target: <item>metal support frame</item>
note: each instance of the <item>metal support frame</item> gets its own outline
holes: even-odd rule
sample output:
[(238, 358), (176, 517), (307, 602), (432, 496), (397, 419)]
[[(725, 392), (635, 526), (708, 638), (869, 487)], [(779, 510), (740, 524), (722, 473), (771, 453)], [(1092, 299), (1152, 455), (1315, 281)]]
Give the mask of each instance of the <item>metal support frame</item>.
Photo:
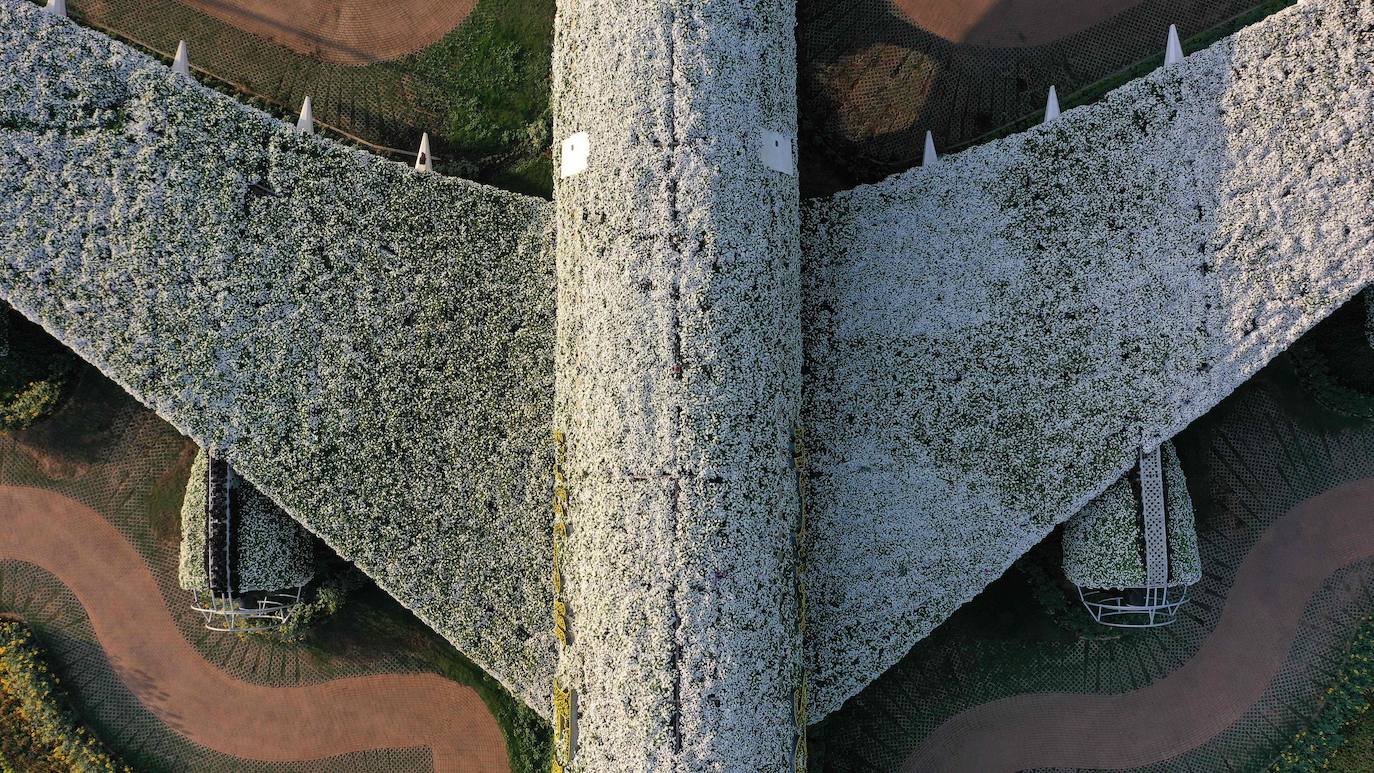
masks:
[(1124, 628), (1149, 628), (1166, 626), (1175, 622), (1179, 610), (1188, 598), (1189, 586), (1184, 584), (1167, 585), (1122, 589), (1091, 589), (1078, 587), (1079, 597), (1096, 622), (1105, 626)]
[(300, 604), (301, 588), (264, 593), (260, 592), (240, 594), (206, 591), (194, 592), (191, 608), (202, 615), (207, 630), (222, 632), (247, 633), (274, 630), (286, 624), (295, 608)]

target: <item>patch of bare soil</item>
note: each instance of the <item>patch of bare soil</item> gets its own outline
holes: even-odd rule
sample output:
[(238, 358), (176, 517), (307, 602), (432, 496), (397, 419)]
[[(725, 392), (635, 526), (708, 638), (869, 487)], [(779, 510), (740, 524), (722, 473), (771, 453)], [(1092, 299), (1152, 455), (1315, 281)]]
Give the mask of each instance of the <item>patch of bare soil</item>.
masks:
[(1144, 0), (893, 0), (894, 7), (914, 24), (950, 42), (997, 48), (1011, 48), (1041, 45), (1051, 43), (1090, 27), (1138, 4)]
[(435, 43), (467, 18), (477, 0), (319, 0), (177, 0), (184, 5), (297, 52), (324, 61), (347, 65), (363, 65), (400, 58)]

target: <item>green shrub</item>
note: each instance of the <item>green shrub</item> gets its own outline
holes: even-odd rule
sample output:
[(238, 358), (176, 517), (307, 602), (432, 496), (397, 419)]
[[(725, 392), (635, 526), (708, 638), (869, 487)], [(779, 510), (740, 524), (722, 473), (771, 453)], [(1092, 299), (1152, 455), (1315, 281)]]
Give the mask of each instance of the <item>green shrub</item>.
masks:
[(24, 320), (6, 307), (0, 304), (0, 320), (4, 321), (5, 334), (0, 339), (0, 397), (0, 431), (14, 431), (26, 428), (55, 411), (77, 368), (78, 360), (71, 352), (37, 326)]
[(25, 428), (53, 412), (59, 403), (62, 391), (62, 384), (53, 380), (31, 381), (10, 394), (4, 404), (0, 406), (0, 430), (17, 430)]
[(132, 773), (131, 769), (119, 763), (89, 731), (81, 726), (68, 704), (57, 679), (49, 670), (29, 628), (15, 621), (0, 620), (0, 756), (7, 768), (35, 773), (61, 772), (92, 773)]
[(324, 571), (321, 579), (313, 591), (313, 595), (305, 600), (294, 609), (284, 625), (279, 628), (260, 634), (287, 643), (299, 642), (308, 638), (319, 624), (339, 613), (351, 592), (361, 587), (368, 582), (367, 576), (341, 560), (337, 560)]
[(1359, 720), (1366, 715), (1374, 688), (1374, 618), (1369, 618), (1361, 625), (1348, 653), (1345, 663), (1324, 695), (1319, 710), (1308, 726), (1299, 731), (1268, 769), (1274, 773), (1304, 773), (1321, 770), (1368, 771), (1368, 766), (1353, 767), (1337, 766), (1349, 733), (1359, 725), (1370, 724)]

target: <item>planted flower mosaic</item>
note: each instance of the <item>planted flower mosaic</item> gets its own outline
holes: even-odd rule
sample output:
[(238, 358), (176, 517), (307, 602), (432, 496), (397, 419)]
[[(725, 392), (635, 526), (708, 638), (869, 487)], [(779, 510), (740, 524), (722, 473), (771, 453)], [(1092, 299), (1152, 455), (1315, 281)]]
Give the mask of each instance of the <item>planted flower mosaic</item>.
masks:
[[(569, 525), (558, 561), (567, 649), (567, 750), (572, 768), (625, 752), (682, 758), (682, 729), (710, 756), (708, 733), (727, 711), (743, 745), (754, 721), (784, 718), (786, 727), (731, 760), (798, 759), (796, 727), (831, 713), (1055, 527), (1101, 496), (1084, 523), (1106, 539), (1076, 559), (1090, 579), (1135, 578), (1112, 516), (1125, 512), (1119, 481), (1143, 446), (1167, 441), (1374, 278), (1373, 7), (1357, 0), (1306, 2), (1044, 126), (854, 191), (797, 206), (791, 180), (732, 172), (757, 150), (739, 136), (708, 142), (699, 130), (769, 94), (768, 120), (787, 124), (787, 68), (734, 59), (717, 71), (710, 36), (671, 50), (691, 61), (600, 59), (607, 81), (581, 86), (606, 121), (633, 118), (666, 134), (623, 134), (622, 166), (653, 165), (643, 179), (587, 176), (559, 184), (589, 204), (559, 200), (557, 285), (550, 204), (386, 162), (309, 135), (207, 90), (128, 48), (11, 0), (0, 0), (0, 294), (205, 447), (218, 448), (259, 489), (540, 711), (548, 714), (555, 671), (550, 476), (556, 366), (562, 414), (582, 422), (568, 435)], [(807, 437), (805, 575), (796, 575), (796, 475), (788, 445), (797, 422)], [(772, 63), (787, 49), (790, 24), (752, 25), (736, 20)], [(620, 403), (596, 403), (589, 394), (626, 394), (627, 372), (649, 386)], [(1182, 531), (1174, 535), (1181, 577), (1198, 571)], [(655, 94), (672, 116), (625, 113)], [(641, 67), (653, 82), (612, 77), (618, 65)], [(692, 91), (713, 77), (726, 85), (718, 97)], [(803, 642), (804, 679), (788, 666)], [(569, 260), (600, 249), (608, 260)]]

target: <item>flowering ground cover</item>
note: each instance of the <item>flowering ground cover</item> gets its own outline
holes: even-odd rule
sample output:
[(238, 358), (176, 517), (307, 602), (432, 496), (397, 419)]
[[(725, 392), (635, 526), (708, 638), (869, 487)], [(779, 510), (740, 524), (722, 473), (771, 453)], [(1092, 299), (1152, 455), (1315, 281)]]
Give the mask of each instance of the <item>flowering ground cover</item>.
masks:
[[(714, 631), (722, 609), (747, 621), (767, 608), (772, 629), (750, 628), (777, 658), (712, 640), (731, 659), (731, 695), (762, 695), (753, 710), (793, 713), (782, 659), (800, 631), (783, 624), (798, 606), (784, 549), (792, 523), (767, 519), (792, 497), (789, 390), (796, 386), (811, 456), (807, 652), (811, 717), (829, 713), (1127, 469), (1141, 443), (1167, 440), (1374, 277), (1367, 169), (1371, 151), (1368, 8), (1352, 0), (1307, 3), (1042, 128), (804, 207), (801, 301), (806, 370), (779, 367), (796, 338), (782, 329), (797, 277), (786, 261), (795, 211), (780, 183), (769, 218), (741, 204), (763, 199), (747, 174), (720, 179), (707, 163), (683, 165), (711, 186), (676, 188), (678, 169), (651, 143), (625, 143), (670, 184), (646, 187), (664, 231), (710, 223), (712, 239), (684, 242), (634, 227), (673, 260), (732, 243), (731, 255), (780, 255), (779, 264), (717, 282), (718, 264), (700, 262), (721, 296), (676, 295), (678, 358), (662, 357), (660, 374), (725, 351), (722, 368), (674, 394), (708, 462), (730, 474), (701, 476), (702, 487), (660, 480), (641, 458), (591, 505), (609, 541), (581, 543), (583, 621), (623, 633), (612, 588), (636, 584), (615, 562), (629, 556), (654, 569), (643, 629)], [(310, 137), (192, 84), (128, 49), (14, 3), (0, 5), (4, 71), (0, 154), (1, 292), (199, 442), (225, 448), (238, 470), (531, 704), (546, 710), (553, 640), (546, 608), (554, 332), (550, 210), (546, 203), (403, 168)], [(653, 663), (630, 662), (623, 647), (592, 652), (607, 706), (642, 687), (653, 710), (616, 705), (596, 717), (607, 737), (638, 738), (629, 720), (673, 725), (685, 700), (709, 717), (712, 691), (671, 693), (641, 675), (708, 674), (712, 659), (673, 635), (654, 641)], [(618, 406), (565, 394), (572, 414), (606, 441), (583, 459), (616, 471)], [(650, 313), (633, 301), (683, 277), (656, 269), (608, 296), (595, 281), (563, 317), (622, 302), (625, 314)], [(709, 399), (757, 400), (776, 423), (715, 424)], [(761, 550), (709, 554), (717, 510), (749, 514), (728, 524)], [(700, 517), (653, 523), (652, 540), (628, 528), (615, 504), (642, 495), (645, 512)], [(745, 153), (738, 138), (688, 149), (714, 164)], [(624, 318), (597, 328), (609, 351), (642, 332)], [(639, 209), (599, 200), (606, 219), (644, 229)], [(739, 389), (762, 368), (786, 371), (764, 393)], [(624, 376), (593, 356), (585, 372), (604, 385)], [(777, 485), (765, 491), (748, 488), (740, 458)], [(764, 292), (779, 323), (741, 308)], [(560, 200), (569, 249), (581, 214)], [(624, 436), (676, 455), (665, 434)], [(674, 573), (686, 557), (701, 581), (685, 589)], [(659, 555), (612, 550), (639, 538)], [(648, 242), (625, 239), (624, 266)], [(787, 122), (787, 102), (778, 98), (769, 117)], [(725, 335), (722, 308), (742, 323)], [(674, 143), (697, 142), (674, 124)]]
[[(1134, 471), (1110, 486), (1066, 523), (1063, 537), (1064, 571), (1068, 580), (1083, 588), (1138, 588), (1147, 586), (1146, 564), (1141, 550), (1142, 532), (1137, 520), (1140, 504), (1138, 474)], [(1193, 507), (1182, 467), (1172, 443), (1166, 443), (1161, 447), (1164, 482), (1169, 583), (1192, 585), (1201, 577)]]
[[(1093, 3), (1094, 9), (1111, 11), (1107, 18), (1094, 19), (1095, 13), (1075, 14), (1062, 2), (1053, 7), (1025, 6), (1036, 18), (1025, 18), (1015, 3), (923, 3), (932, 14), (957, 17), (972, 25), (952, 42), (908, 19), (891, 0), (800, 0), (798, 38), (803, 193), (820, 196), (912, 167), (920, 161), (923, 133), (930, 129), (940, 150), (962, 149), (1029, 128), (1042, 120), (1048, 89), (1054, 85), (1063, 108), (1094, 102), (1108, 91), (1149, 72), (1161, 64), (1167, 27), (1176, 23), (1186, 51), (1200, 49), (1287, 6), (1295, 0), (1215, 0), (1203, 4), (1171, 0)], [(1022, 23), (1039, 29), (1020, 36)], [(988, 35), (981, 44), (966, 39)]]
[[(23, 432), (0, 434), (0, 485), (34, 487), (62, 494), (98, 510), (135, 548), (160, 589), (162, 600), (186, 640), (213, 666), (249, 683), (279, 686), (299, 685), (352, 676), (405, 672), (435, 672), (476, 689), (505, 732), (512, 770), (523, 773), (548, 769), (548, 726), (539, 716), (359, 572), (328, 553), (321, 559), (321, 582), (343, 591), (327, 617), (321, 615), (280, 637), (226, 635), (205, 630), (200, 615), (190, 610), (191, 596), (178, 586), (179, 516), (195, 446), (91, 367), (82, 366), (73, 395), (56, 414)], [(229, 757), (189, 741), (148, 712), (112, 669), (90, 629), (81, 606), (51, 575), (29, 564), (0, 561), (0, 608), (21, 613), (43, 640), (51, 666), (69, 687), (74, 704), (92, 729), (137, 770), (165, 770), (170, 759), (180, 762), (173, 770), (270, 773), (273, 764)], [(428, 769), (428, 754), (411, 750), (380, 750), (323, 763), (295, 765), (300, 771), (335, 770), (341, 763), (361, 773)], [(311, 587), (306, 598), (315, 598), (319, 588)]]
[[(552, 392), (552, 275), (548, 207), (543, 201), (413, 169), (307, 135), (176, 74), (161, 63), (23, 2), (0, 4), (0, 104), (4, 295), (201, 445), (223, 448), (236, 470), (525, 699), (542, 707), (552, 655), (542, 602), (546, 545), (548, 431)], [(65, 256), (63, 268), (48, 264), (48, 249)]]
[[(948, 718), (974, 706), (1026, 693), (1119, 694), (1152, 685), (1185, 665), (1217, 625), (1238, 565), (1276, 519), (1302, 500), (1351, 481), (1374, 476), (1374, 423), (1330, 411), (1305, 386), (1295, 359), (1283, 356), (1176, 439), (1196, 506), (1203, 575), (1173, 626), (1145, 631), (1108, 630), (1092, 621), (1061, 572), (1061, 529), (1017, 561), (1011, 569), (906, 654), (898, 663), (811, 731), (817, 767), (837, 771), (895, 770), (931, 731)], [(1363, 561), (1336, 576), (1312, 599), (1288, 662), (1259, 701), (1230, 728), (1182, 758), (1162, 761), (1148, 770), (1261, 770), (1274, 761), (1298, 731), (1313, 726), (1361, 620), (1374, 611), (1374, 562)]]
[(1363, 2), (1301, 3), (1047, 124), (869, 186), (808, 202), (803, 212), (803, 329), (807, 345), (802, 419), (811, 439), (814, 534), (844, 534), (843, 539), (817, 538), (808, 586), (812, 612), (808, 652), (816, 716), (835, 708), (1134, 464), (1139, 447), (1170, 439), (1374, 279), (1374, 183), (1364, 171), (1374, 160), (1374, 37), (1367, 32), (1374, 10)]
[(423, 131), (431, 135), (436, 170), (546, 197), (551, 189), (549, 118), (549, 57), (553, 32), (554, 0), (479, 0), (465, 21), (432, 45), (397, 59), (356, 66), (326, 62), (266, 40), (174, 0), (69, 0), (66, 6), (74, 19), (152, 49), (169, 59), (179, 40), (188, 40), (191, 64), (213, 77), (206, 82), (256, 100), (264, 108), (283, 116), (294, 115), (305, 96), (311, 96), (316, 117), (367, 142), (413, 152)]
[[(237, 557), (234, 567), (236, 591), (275, 591), (304, 587), (315, 575), (314, 539), (294, 520), (245, 479), (234, 488), (232, 504), (237, 533), (232, 543)], [(197, 454), (190, 470), (181, 512), (180, 584), (184, 589), (202, 591), (209, 589), (206, 567), (206, 471), (208, 457), (202, 448)]]

